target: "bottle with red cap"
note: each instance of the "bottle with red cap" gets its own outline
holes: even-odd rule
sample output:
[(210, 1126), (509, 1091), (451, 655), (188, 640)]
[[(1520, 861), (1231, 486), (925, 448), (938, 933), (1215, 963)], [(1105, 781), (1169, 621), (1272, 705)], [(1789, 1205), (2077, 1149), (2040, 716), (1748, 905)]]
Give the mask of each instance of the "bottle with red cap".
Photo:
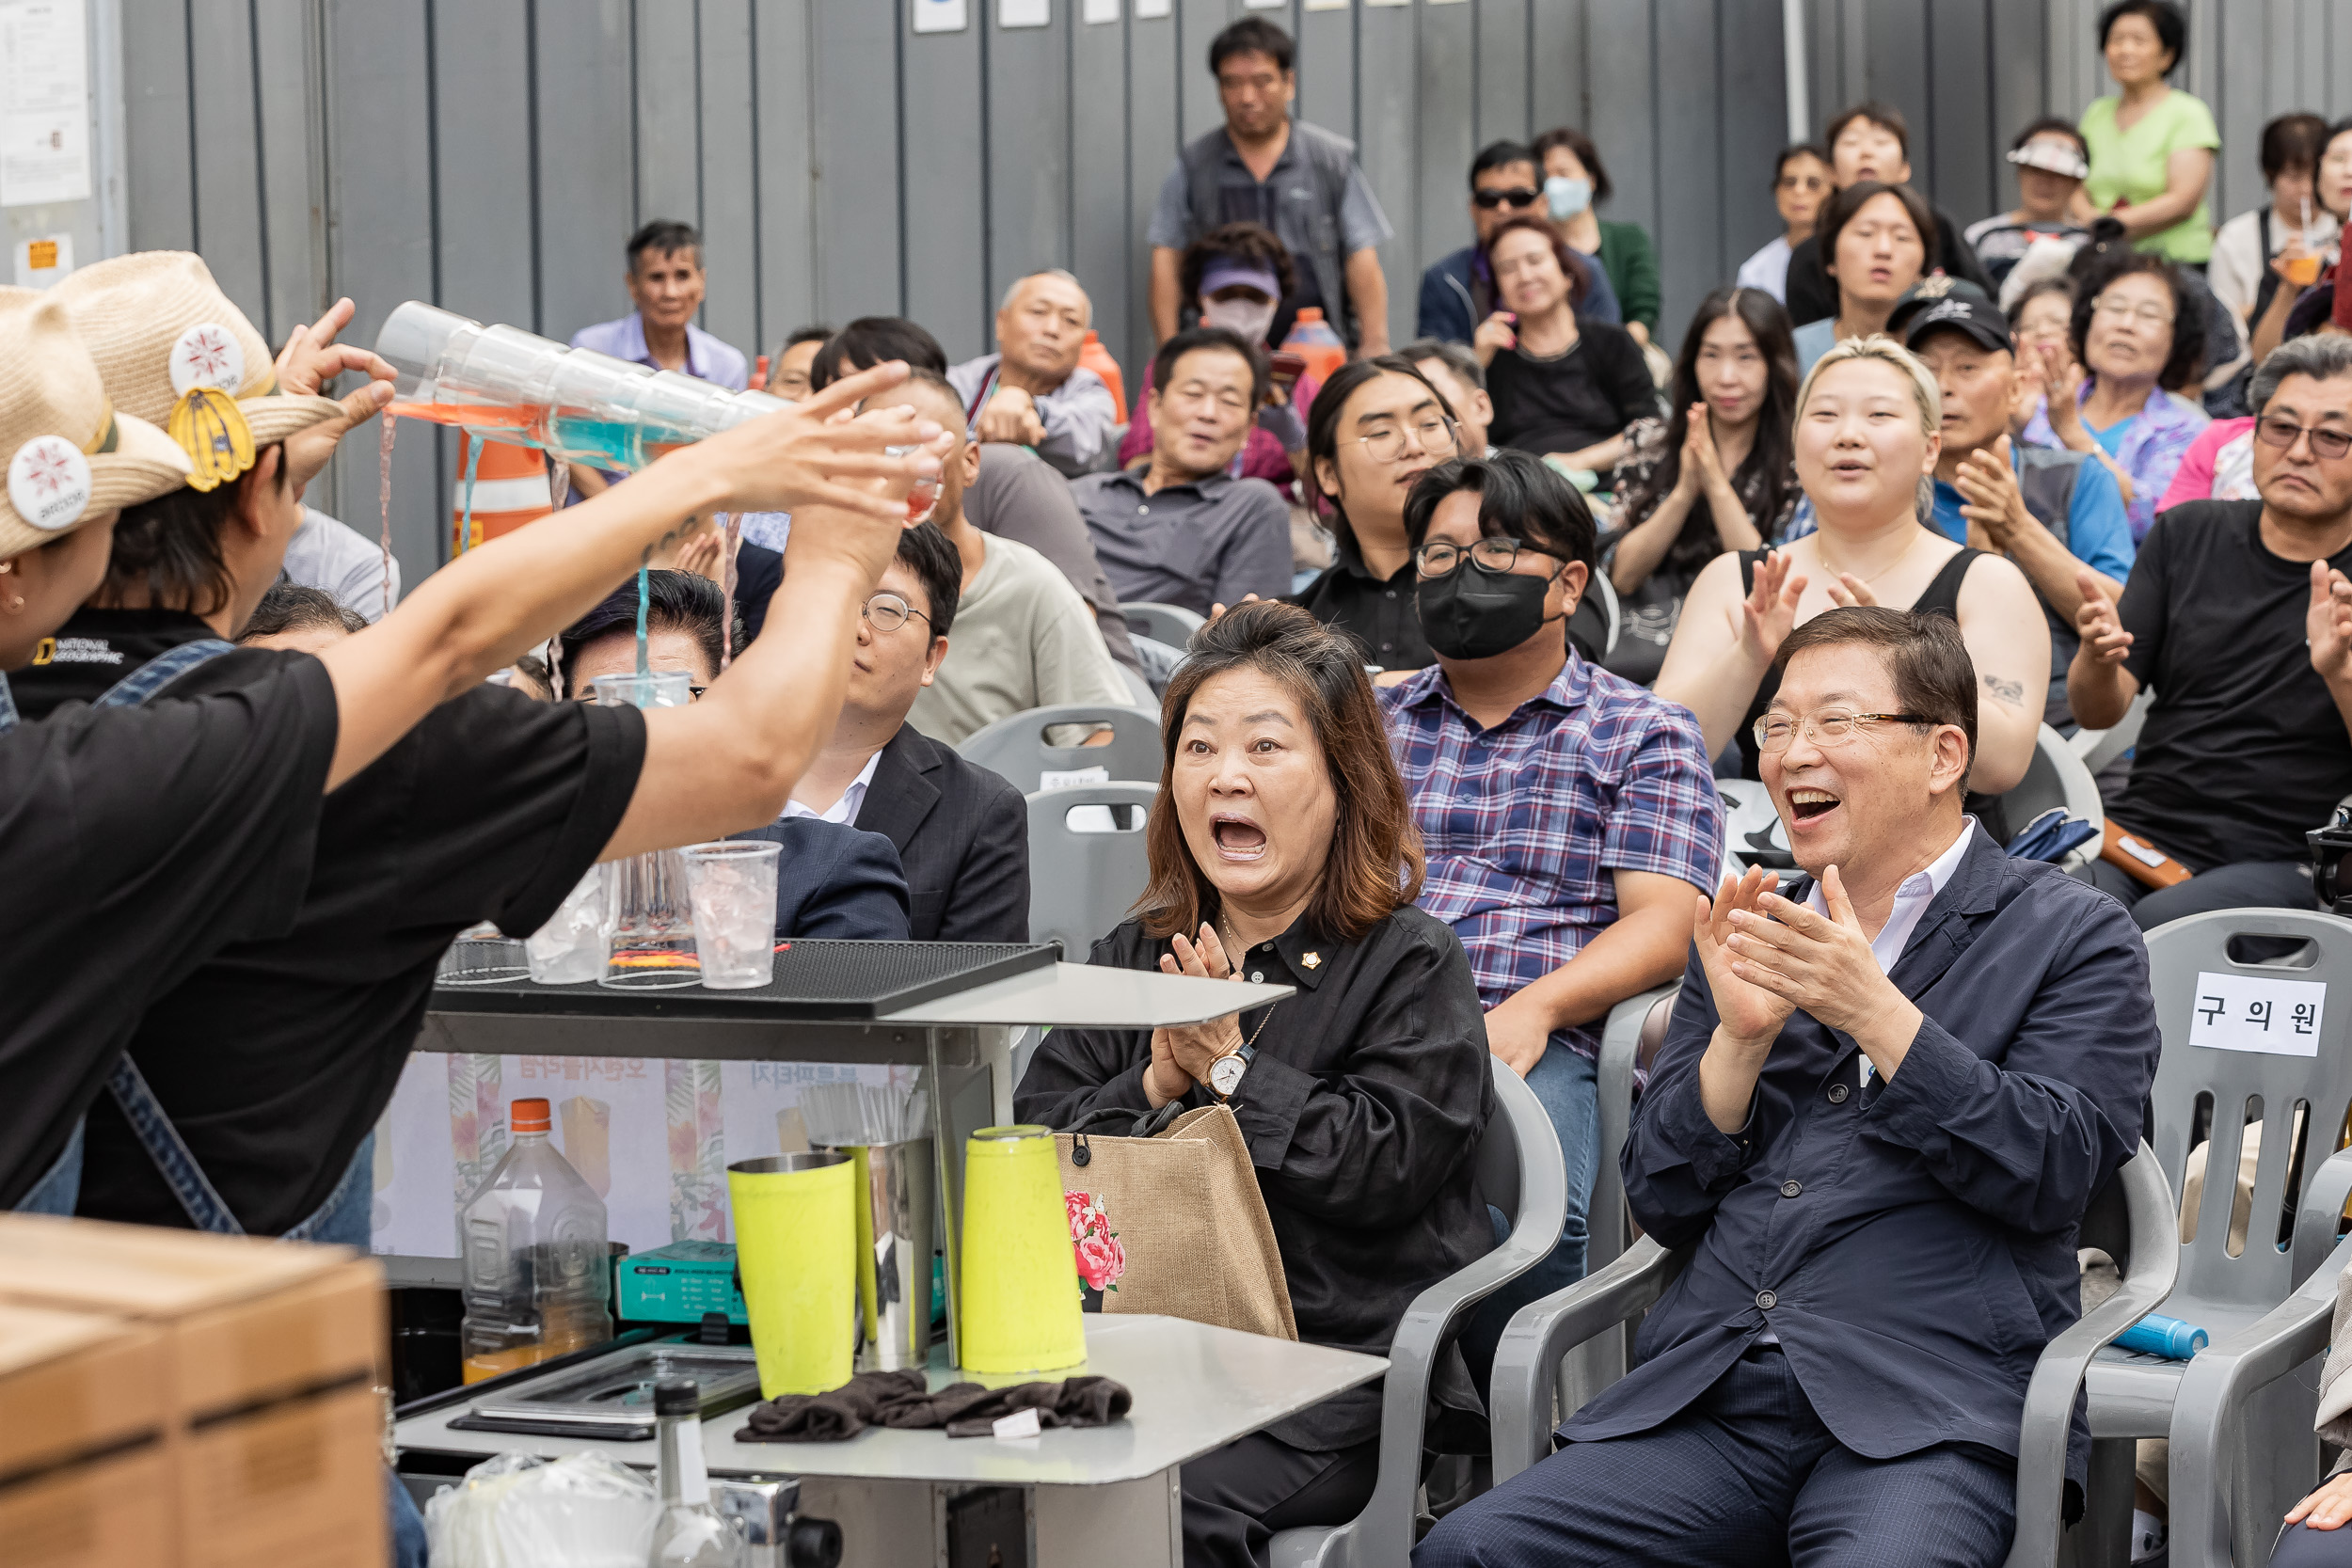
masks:
[(462, 1342), (464, 1382), (477, 1382), (612, 1338), (607, 1211), (594, 1189), (552, 1144), (549, 1101), (532, 1097), (510, 1104), (510, 1145), (485, 1183), (460, 1210), (464, 1310)]

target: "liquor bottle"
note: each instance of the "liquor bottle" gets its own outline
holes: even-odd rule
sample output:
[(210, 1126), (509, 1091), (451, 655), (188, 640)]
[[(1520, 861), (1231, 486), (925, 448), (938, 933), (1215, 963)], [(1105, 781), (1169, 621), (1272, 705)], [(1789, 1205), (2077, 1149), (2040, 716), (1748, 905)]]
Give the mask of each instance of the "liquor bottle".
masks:
[(649, 1568), (743, 1568), (744, 1542), (737, 1522), (722, 1514), (713, 1503), (703, 1453), (698, 1384), (691, 1379), (664, 1379), (655, 1386), (660, 1516), (655, 1531)]

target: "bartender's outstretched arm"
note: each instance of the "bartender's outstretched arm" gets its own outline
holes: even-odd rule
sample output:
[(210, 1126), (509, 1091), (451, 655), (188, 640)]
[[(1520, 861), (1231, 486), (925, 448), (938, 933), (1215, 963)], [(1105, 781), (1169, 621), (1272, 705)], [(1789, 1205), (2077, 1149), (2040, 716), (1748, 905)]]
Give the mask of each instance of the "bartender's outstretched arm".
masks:
[[(382, 622), (320, 654), (335, 687), (341, 725), (326, 786), (330, 792), (382, 754), (436, 705), (478, 683), (590, 609), (637, 567), (645, 553), (693, 516), (715, 511), (831, 511), (828, 526), (792, 531), (827, 534), (839, 523), (858, 522), (894, 541), (912, 482), (939, 470), (935, 453), (891, 457), (884, 447), (929, 444), (940, 428), (902, 408), (836, 422), (832, 416), (906, 378), (906, 364), (893, 361), (837, 382), (792, 409), (768, 415), (666, 455), (621, 485), (574, 508), (482, 545), (429, 577)], [(824, 566), (811, 564), (810, 578), (825, 578), (853, 618), (864, 594), (848, 586), (854, 548)], [(833, 638), (840, 666), (829, 682), (836, 708), (846, 676), (849, 633)], [(771, 623), (779, 630), (803, 612), (781, 594)], [(818, 614), (812, 580), (807, 613)]]

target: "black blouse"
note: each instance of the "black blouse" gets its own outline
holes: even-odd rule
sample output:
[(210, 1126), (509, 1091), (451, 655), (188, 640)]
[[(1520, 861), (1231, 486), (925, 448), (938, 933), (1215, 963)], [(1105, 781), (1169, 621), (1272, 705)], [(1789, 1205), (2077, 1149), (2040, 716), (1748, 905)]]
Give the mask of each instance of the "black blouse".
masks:
[[(1241, 1016), (1244, 1038), (1255, 1037), (1255, 1056), (1232, 1104), (1255, 1164), (1303, 1340), (1367, 1354), (1383, 1354), (1416, 1293), (1494, 1249), (1494, 1230), (1476, 1186), (1474, 1151), (1494, 1104), (1483, 1014), (1467, 958), (1450, 927), (1410, 905), (1394, 911), (1360, 942), (1331, 942), (1300, 924), (1247, 952), (1243, 975), (1297, 987), (1295, 996)], [(1055, 1029), (1041, 1045), (1014, 1096), (1017, 1120), (1061, 1127), (1102, 1106), (1150, 1110), (1142, 1077), (1151, 1061), (1149, 1030)], [(1332, 1451), (1378, 1433), (1381, 1399), (1376, 1386), (1339, 1396), (1270, 1428), (1275, 1436), (1300, 1448)], [(1151, 972), (1168, 946), (1130, 920), (1094, 945), (1090, 963)], [(1447, 1356), (1433, 1386), (1433, 1397), (1450, 1409), (1479, 1409), (1457, 1356)], [(1184, 1101), (1189, 1108), (1216, 1102), (1198, 1085)]]

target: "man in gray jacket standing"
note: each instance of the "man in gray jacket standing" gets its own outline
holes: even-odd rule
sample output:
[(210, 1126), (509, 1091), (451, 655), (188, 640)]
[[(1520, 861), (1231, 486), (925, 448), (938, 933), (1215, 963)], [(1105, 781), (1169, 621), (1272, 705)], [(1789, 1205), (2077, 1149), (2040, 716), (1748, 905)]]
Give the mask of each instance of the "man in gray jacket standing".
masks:
[(1211, 43), (1209, 59), (1227, 123), (1185, 145), (1163, 184), (1147, 238), (1152, 248), (1152, 307), (1156, 345), (1181, 330), (1180, 264), (1184, 248), (1210, 230), (1230, 222), (1256, 222), (1271, 230), (1293, 253), (1297, 281), (1294, 293), (1282, 301), (1264, 341), (1279, 347), (1299, 309), (1315, 307), (1359, 356), (1389, 353), (1388, 292), (1375, 247), (1394, 233), (1355, 158), (1351, 141), (1289, 116), (1296, 89), (1294, 40), (1281, 28), (1253, 16), (1224, 28)]

